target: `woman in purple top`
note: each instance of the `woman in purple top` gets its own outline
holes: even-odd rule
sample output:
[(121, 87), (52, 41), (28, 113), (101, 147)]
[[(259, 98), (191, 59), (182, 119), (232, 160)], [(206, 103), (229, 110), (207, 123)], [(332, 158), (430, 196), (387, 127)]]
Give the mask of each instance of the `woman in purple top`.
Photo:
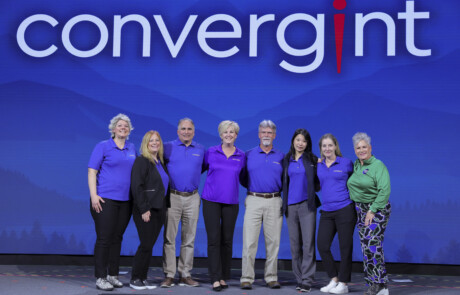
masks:
[(140, 244), (133, 259), (132, 274), (130, 283), (130, 287), (137, 290), (153, 289), (157, 287), (147, 280), (147, 274), (153, 247), (164, 224), (165, 220), (167, 207), (169, 207), (169, 176), (163, 158), (163, 145), (159, 132), (151, 130), (146, 133), (143, 138), (140, 150), (141, 155), (137, 157), (132, 168), (131, 179), (131, 190), (134, 204), (133, 213), (133, 217), (139, 236)]
[(118, 280), (119, 260), (123, 235), (131, 217), (132, 207), (129, 194), (131, 169), (136, 156), (136, 152), (133, 144), (127, 141), (130, 133), (133, 128), (130, 120), (125, 114), (119, 114), (110, 120), (109, 129), (112, 136), (109, 140), (98, 143), (92, 152), (88, 167), (88, 182), (91, 199), (91, 214), (94, 221), (97, 236), (94, 249), (96, 285), (99, 290), (111, 290), (115, 287), (120, 288), (124, 285)]
[(318, 159), (312, 152), (312, 143), (310, 135), (307, 130), (301, 128), (296, 130), (292, 138), (290, 149), (283, 162), (283, 202), (282, 211), (286, 216), (289, 234), (291, 254), (292, 256), (292, 269), (296, 279), (297, 283), (296, 289), (302, 292), (310, 292), (314, 280), (314, 276), (316, 269), (315, 246), (316, 216), (317, 208), (320, 204), (315, 192), (319, 190), (319, 182), (316, 173), (317, 169), (316, 167)]
[(209, 272), (214, 291), (220, 291), (228, 286), (225, 281), (230, 279), (230, 271), (232, 255), (233, 239), (234, 230), (239, 208), (239, 200), (238, 196), (239, 188), (239, 175), (245, 163), (245, 156), (244, 152), (237, 148), (234, 144), (240, 128), (236, 122), (227, 120), (220, 123), (218, 129), (222, 141), (221, 145), (210, 147), (206, 152), (204, 158), (204, 169), (208, 171), (202, 195), (203, 203), (203, 215), (207, 234), (208, 246), (208, 264)]
[[(351, 279), (352, 256), (353, 244), (353, 235), (355, 226), (357, 219), (354, 205), (350, 198), (347, 186), (347, 181), (353, 171), (353, 164), (351, 160), (342, 157), (337, 139), (331, 134), (325, 134), (320, 139), (319, 144), (321, 155), (321, 161), (318, 165), (317, 172), (321, 187), (322, 197), (322, 207), (319, 227), (318, 232), (318, 250), (327, 273), (331, 280), (328, 285), (321, 288), (321, 292), (336, 294), (343, 294), (348, 293), (348, 283)], [(337, 270), (330, 248), (336, 232), (338, 235), (341, 261)]]

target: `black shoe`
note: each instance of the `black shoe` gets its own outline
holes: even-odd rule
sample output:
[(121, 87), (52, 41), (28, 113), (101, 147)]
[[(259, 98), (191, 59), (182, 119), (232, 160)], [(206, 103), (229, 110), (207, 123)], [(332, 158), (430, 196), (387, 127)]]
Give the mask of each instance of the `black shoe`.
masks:
[(241, 289), (249, 290), (252, 289), (252, 284), (249, 282), (242, 282), (240, 285)]
[(296, 290), (300, 291), (301, 289), (301, 284), (297, 284), (296, 286)]
[(372, 284), (369, 288), (364, 294), (367, 295), (387, 295), (389, 294), (387, 285), (382, 283), (377, 283), (379, 284)]
[(130, 283), (130, 287), (136, 290), (146, 290), (147, 288), (143, 282), (143, 281), (139, 279), (134, 279), (136, 280), (131, 280)]
[(309, 292), (311, 291), (311, 286), (303, 284), (301, 284), (300, 287), (300, 292), (306, 292), (304, 293)]
[(215, 286), (213, 285), (212, 289), (214, 289), (212, 290), (218, 292), (222, 290), (222, 284), (221, 286), (219, 282), (219, 285)]
[(222, 289), (226, 289), (230, 287), (229, 286), (228, 284), (221, 284)]

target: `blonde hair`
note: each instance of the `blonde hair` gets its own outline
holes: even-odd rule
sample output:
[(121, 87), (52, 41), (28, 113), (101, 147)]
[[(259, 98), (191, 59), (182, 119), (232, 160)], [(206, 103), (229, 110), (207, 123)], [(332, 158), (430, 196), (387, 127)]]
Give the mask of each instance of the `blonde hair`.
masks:
[(157, 164), (154, 159), (152, 155), (149, 151), (148, 146), (150, 140), (153, 135), (157, 135), (160, 141), (160, 147), (158, 153), (158, 159), (162, 162), (160, 163), (164, 164), (163, 156), (164, 152), (163, 142), (160, 135), (158, 131), (153, 130), (149, 130), (143, 137), (140, 149), (140, 154), (146, 158), (154, 164)]
[(230, 127), (232, 127), (236, 134), (238, 135), (240, 128), (238, 124), (234, 121), (229, 120), (225, 120), (221, 122), (218, 127), (218, 131), (220, 136)]
[(324, 158), (324, 156), (322, 152), (321, 145), (322, 147), (322, 141), (325, 139), (331, 139), (336, 147), (335, 151), (335, 155), (341, 157), (342, 157), (342, 153), (341, 153), (339, 145), (337, 140), (335, 136), (329, 133), (327, 133), (322, 136), (319, 141), (320, 154), (321, 158)]
[[(108, 126), (110, 134), (111, 132), (111, 137), (114, 138), (115, 136), (114, 132), (113, 131), (115, 128), (118, 122), (118, 121), (122, 120), (127, 122), (130, 130), (130, 133), (134, 128), (132, 125), (130, 118), (127, 115), (120, 113), (119, 114), (113, 117)], [(129, 139), (129, 136), (126, 138)]]

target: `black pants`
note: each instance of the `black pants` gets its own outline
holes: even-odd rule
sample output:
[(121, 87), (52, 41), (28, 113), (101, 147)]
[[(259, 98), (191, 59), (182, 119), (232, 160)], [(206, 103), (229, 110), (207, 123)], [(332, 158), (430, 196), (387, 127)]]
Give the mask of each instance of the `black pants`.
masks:
[(92, 217), (95, 223), (96, 234), (97, 236), (94, 249), (95, 265), (95, 278), (104, 278), (108, 275), (117, 276), (119, 272), (119, 265), (121, 246), (123, 235), (129, 222), (131, 217), (132, 207), (131, 201), (118, 201), (104, 198), (105, 203), (101, 203), (102, 209), (101, 213), (97, 213), (90, 207)]
[[(351, 277), (353, 242), (353, 235), (357, 219), (357, 217), (354, 204), (353, 203), (341, 209), (334, 211), (321, 211), (320, 223), (318, 229), (317, 246), (327, 273), (330, 278), (338, 277), (339, 281), (345, 283), (350, 282)], [(332, 242), (336, 233), (338, 234), (340, 253), (341, 260), (339, 270), (336, 268), (334, 259), (330, 250)]]
[(235, 225), (239, 209), (239, 204), (226, 204), (208, 201), (203, 199), (203, 215), (207, 234), (208, 246), (208, 266), (211, 283), (217, 281), (230, 279), (233, 243), (233, 237)]
[(150, 209), (151, 214), (149, 222), (143, 222), (142, 215), (136, 207), (133, 210), (133, 219), (135, 223), (140, 240), (140, 244), (133, 259), (132, 274), (132, 280), (139, 279), (143, 280), (147, 279), (147, 275), (153, 248), (156, 241), (165, 222), (166, 210), (166, 205), (161, 209)]

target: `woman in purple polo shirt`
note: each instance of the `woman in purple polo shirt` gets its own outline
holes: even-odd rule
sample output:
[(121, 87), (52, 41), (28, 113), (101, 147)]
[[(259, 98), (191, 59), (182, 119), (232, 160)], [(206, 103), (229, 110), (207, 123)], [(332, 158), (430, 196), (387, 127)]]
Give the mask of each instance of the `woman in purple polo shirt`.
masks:
[(318, 159), (312, 152), (312, 143), (310, 135), (308, 131), (304, 129), (297, 129), (292, 137), (290, 149), (283, 162), (283, 204), (282, 211), (286, 216), (287, 223), (288, 227), (292, 260), (292, 267), (297, 283), (296, 289), (302, 292), (310, 292), (314, 280), (314, 276), (316, 269), (315, 246), (316, 214), (317, 208), (320, 204), (315, 192), (319, 190), (319, 182), (317, 176), (317, 163)]
[(109, 128), (111, 139), (98, 143), (92, 153), (88, 166), (88, 182), (91, 199), (91, 214), (95, 223), (97, 237), (94, 249), (96, 285), (99, 290), (111, 290), (115, 287), (120, 288), (124, 285), (118, 280), (119, 260), (123, 235), (131, 217), (132, 207), (130, 200), (130, 177), (132, 166), (136, 157), (136, 152), (133, 144), (127, 141), (130, 133), (133, 129), (130, 119), (125, 114), (119, 114), (110, 121)]
[(208, 172), (204, 187), (202, 194), (203, 204), (203, 215), (207, 234), (208, 246), (208, 264), (209, 272), (214, 291), (220, 291), (228, 286), (225, 281), (230, 279), (230, 271), (232, 255), (233, 239), (234, 230), (239, 208), (239, 200), (238, 196), (239, 188), (239, 175), (245, 163), (245, 155), (243, 151), (237, 148), (234, 144), (239, 131), (239, 126), (236, 122), (227, 120), (221, 122), (218, 127), (219, 134), (222, 140), (222, 144), (211, 147), (206, 151), (204, 158), (204, 167)]
[[(319, 141), (319, 146), (321, 153), (321, 162), (318, 163), (317, 172), (321, 187), (321, 195), (322, 207), (319, 227), (318, 232), (318, 250), (321, 256), (323, 264), (329, 277), (331, 280), (328, 285), (321, 288), (321, 292), (336, 294), (343, 294), (348, 293), (348, 283), (351, 279), (353, 240), (353, 235), (355, 226), (357, 219), (353, 201), (350, 198), (347, 186), (347, 181), (353, 171), (353, 164), (351, 160), (342, 157), (337, 139), (331, 134), (324, 134)], [(337, 270), (330, 248), (336, 232), (338, 234), (341, 260), (339, 268)]]
[(131, 190), (134, 204), (133, 213), (133, 218), (139, 235), (140, 243), (133, 260), (132, 275), (130, 283), (130, 287), (137, 290), (153, 289), (157, 287), (147, 280), (147, 274), (153, 247), (163, 226), (165, 221), (166, 211), (170, 204), (169, 193), (169, 176), (163, 158), (164, 149), (160, 134), (156, 131), (151, 130), (146, 133), (143, 138), (140, 150), (141, 155), (137, 157), (132, 168), (131, 181)]

